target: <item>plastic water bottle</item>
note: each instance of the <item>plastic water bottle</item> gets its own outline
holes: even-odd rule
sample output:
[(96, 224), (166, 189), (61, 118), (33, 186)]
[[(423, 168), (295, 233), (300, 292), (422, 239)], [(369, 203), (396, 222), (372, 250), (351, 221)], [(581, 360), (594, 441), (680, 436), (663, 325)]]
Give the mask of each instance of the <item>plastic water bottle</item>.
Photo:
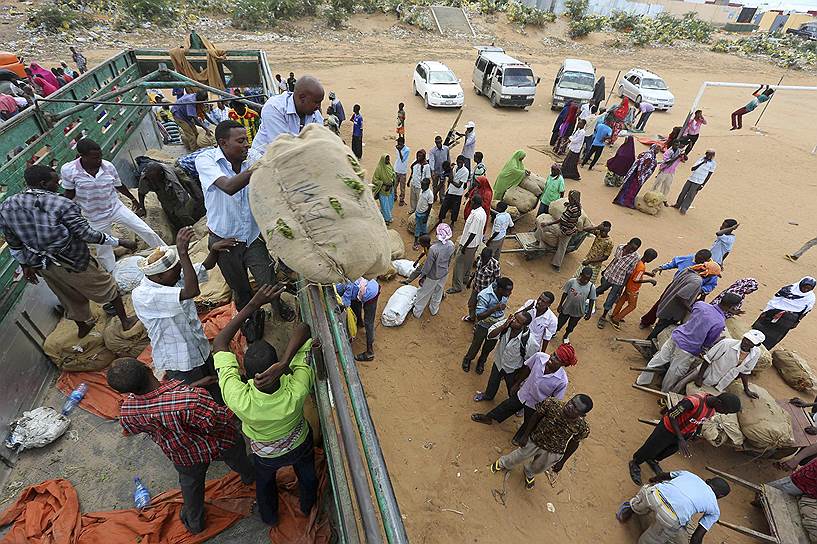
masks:
[(84, 397), (88, 389), (87, 383), (82, 382), (71, 393), (66, 400), (62, 409), (62, 415), (67, 416), (80, 402)]
[(135, 488), (134, 493), (134, 502), (137, 509), (141, 510), (149, 505), (151, 499), (149, 490), (142, 482), (138, 475), (134, 479)]

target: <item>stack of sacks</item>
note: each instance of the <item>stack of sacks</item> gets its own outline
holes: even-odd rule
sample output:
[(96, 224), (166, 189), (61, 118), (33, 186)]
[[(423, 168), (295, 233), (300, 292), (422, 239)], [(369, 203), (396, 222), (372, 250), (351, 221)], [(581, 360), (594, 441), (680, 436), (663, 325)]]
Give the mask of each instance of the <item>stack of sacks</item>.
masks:
[(359, 164), (348, 148), (328, 129), (316, 124), (309, 124), (298, 136), (282, 135), (269, 145), (263, 158), (256, 164), (250, 188), (250, 198), (252, 210), (267, 240), (268, 247), (273, 254), (283, 256), (285, 264), (310, 282), (322, 284), (337, 283), (360, 277), (374, 277), (388, 271), (391, 251), (386, 226)]
[(78, 338), (76, 322), (64, 318), (60, 320), (55, 329), (46, 337), (43, 348), (47, 356), (60, 370), (73, 372), (101, 370), (109, 366), (115, 357), (114, 353), (105, 346), (103, 334), (108, 318), (99, 306), (92, 305), (92, 316), (97, 321), (92, 331), (82, 338)]
[(502, 200), (508, 204), (509, 208), (516, 208), (518, 214), (523, 215), (528, 213), (533, 210), (538, 208), (540, 196), (544, 190), (546, 179), (536, 174), (532, 173), (525, 177), (520, 184), (507, 190), (503, 196)]
[[(559, 219), (564, 211), (567, 202), (567, 198), (561, 198), (549, 204), (549, 213), (539, 215), (536, 219), (536, 237), (540, 244), (553, 248), (558, 245), (559, 225), (555, 224), (548, 227), (543, 226)], [(582, 214), (577, 223), (577, 228), (581, 230), (589, 226), (592, 223), (582, 209)]]
[(636, 199), (636, 209), (646, 214), (653, 215), (657, 215), (663, 206), (664, 197), (663, 193), (656, 191), (649, 191), (642, 194), (639, 194)]

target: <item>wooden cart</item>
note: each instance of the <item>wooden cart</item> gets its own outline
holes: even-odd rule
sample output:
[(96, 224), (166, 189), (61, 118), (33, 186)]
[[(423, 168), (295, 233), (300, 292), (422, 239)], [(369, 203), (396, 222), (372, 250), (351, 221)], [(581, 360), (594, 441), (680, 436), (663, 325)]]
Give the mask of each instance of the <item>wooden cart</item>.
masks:
[[(548, 253), (553, 253), (555, 248), (545, 245), (540, 244), (534, 232), (522, 232), (506, 236), (505, 238), (515, 240), (520, 248), (514, 248), (502, 249), (501, 253), (523, 253), (525, 259), (530, 260), (540, 257)], [(567, 247), (566, 253), (570, 253), (578, 249), (578, 248), (589, 234), (585, 232), (580, 232), (573, 235)]]

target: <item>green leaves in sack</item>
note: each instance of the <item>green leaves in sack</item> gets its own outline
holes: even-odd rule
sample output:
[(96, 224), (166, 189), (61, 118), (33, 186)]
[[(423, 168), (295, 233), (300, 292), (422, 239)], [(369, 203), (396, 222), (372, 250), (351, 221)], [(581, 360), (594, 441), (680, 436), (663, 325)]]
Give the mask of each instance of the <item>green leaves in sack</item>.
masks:
[(329, 201), (330, 205), (332, 208), (341, 218), (344, 217), (344, 212), (340, 203), (337, 198), (333, 197), (329, 197)]
[(272, 230), (280, 234), (286, 238), (291, 240), (294, 239), (294, 234), (291, 228), (286, 223), (282, 218), (278, 218), (276, 222), (276, 226)]

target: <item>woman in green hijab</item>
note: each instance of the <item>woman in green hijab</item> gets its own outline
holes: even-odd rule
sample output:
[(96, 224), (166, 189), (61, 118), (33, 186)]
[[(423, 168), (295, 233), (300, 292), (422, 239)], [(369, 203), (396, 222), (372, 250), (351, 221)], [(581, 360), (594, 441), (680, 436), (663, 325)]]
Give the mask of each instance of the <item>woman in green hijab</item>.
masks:
[(500, 200), (503, 198), (506, 191), (513, 187), (518, 186), (529, 173), (525, 168), (523, 161), (527, 154), (522, 150), (517, 150), (507, 162), (498, 174), (494, 184), (493, 190), (495, 199)]
[(372, 180), (373, 189), (373, 195), (379, 200), (381, 212), (387, 225), (392, 222), (392, 211), (394, 204), (394, 199), (393, 190), (396, 178), (394, 169), (390, 163), (390, 156), (387, 154), (382, 155), (374, 172)]

